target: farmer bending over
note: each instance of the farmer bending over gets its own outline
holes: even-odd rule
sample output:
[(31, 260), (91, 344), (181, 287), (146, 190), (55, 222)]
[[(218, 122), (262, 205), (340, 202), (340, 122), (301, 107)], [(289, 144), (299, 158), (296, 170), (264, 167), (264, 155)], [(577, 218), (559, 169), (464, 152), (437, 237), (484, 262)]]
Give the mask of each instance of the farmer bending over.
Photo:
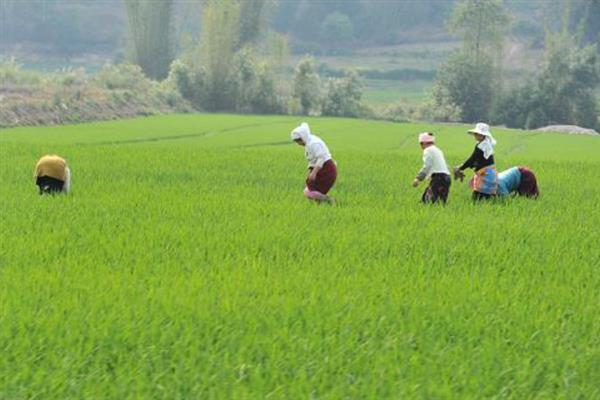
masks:
[(470, 184), (473, 191), (473, 199), (476, 200), (488, 199), (496, 195), (498, 186), (498, 176), (493, 155), (496, 142), (491, 133), (488, 125), (484, 123), (477, 123), (474, 129), (468, 131), (468, 133), (473, 135), (477, 143), (471, 156), (460, 166), (454, 169), (455, 179), (463, 179), (464, 175), (463, 171), (468, 168), (472, 168), (475, 172)]
[(413, 187), (417, 187), (420, 183), (428, 177), (431, 178), (428, 186), (423, 193), (422, 198), (422, 203), (436, 203), (440, 200), (445, 204), (447, 200), (451, 183), (450, 173), (445, 160), (443, 152), (435, 145), (435, 138), (433, 133), (426, 132), (419, 135), (419, 143), (423, 151), (423, 166), (412, 183)]
[(513, 167), (498, 174), (498, 178), (499, 184), (497, 194), (501, 196), (506, 196), (514, 193), (520, 196), (536, 199), (539, 195), (539, 191), (535, 174), (531, 170), (526, 167)]
[(71, 181), (71, 172), (64, 159), (56, 155), (45, 155), (37, 162), (35, 170), (36, 185), (38, 186), (40, 195), (44, 194), (67, 193), (70, 191)]
[(308, 162), (308, 175), (306, 179), (306, 186), (304, 190), (304, 195), (309, 199), (319, 203), (324, 202), (331, 204), (335, 204), (335, 199), (327, 195), (336, 180), (337, 174), (337, 169), (335, 161), (332, 158), (328, 148), (324, 142), (318, 137), (310, 133), (310, 129), (307, 123), (303, 123), (291, 132), (291, 139), (299, 145), (304, 146), (305, 150), (305, 155)]

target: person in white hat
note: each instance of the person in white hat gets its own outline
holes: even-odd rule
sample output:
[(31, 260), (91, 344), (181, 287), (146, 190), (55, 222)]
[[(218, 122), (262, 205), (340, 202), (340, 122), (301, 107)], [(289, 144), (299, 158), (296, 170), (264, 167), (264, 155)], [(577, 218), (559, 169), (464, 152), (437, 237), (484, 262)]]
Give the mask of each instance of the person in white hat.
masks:
[(70, 191), (71, 183), (71, 172), (65, 159), (57, 155), (44, 155), (37, 163), (35, 169), (34, 176), (36, 179), (36, 185), (38, 186), (40, 195), (44, 194), (67, 193)]
[(463, 171), (468, 168), (472, 168), (475, 172), (470, 184), (473, 191), (473, 199), (476, 200), (488, 199), (496, 195), (498, 186), (498, 174), (495, 166), (494, 153), (494, 148), (496, 141), (493, 137), (487, 124), (483, 123), (477, 123), (474, 129), (469, 130), (468, 133), (473, 135), (477, 143), (473, 152), (469, 158), (460, 166), (454, 169), (455, 179), (462, 179), (464, 175)]
[(306, 186), (304, 190), (305, 197), (318, 203), (325, 202), (331, 204), (335, 204), (335, 199), (327, 194), (330, 190), (335, 182), (337, 177), (337, 167), (326, 144), (319, 137), (312, 135), (308, 124), (304, 122), (291, 132), (291, 139), (298, 144), (305, 148), (305, 155), (308, 162), (308, 175), (306, 179)]
[(445, 160), (443, 152), (435, 145), (435, 137), (433, 133), (425, 132), (418, 135), (419, 143), (423, 151), (423, 166), (413, 181), (412, 186), (416, 187), (429, 176), (431, 181), (421, 197), (423, 203), (436, 203), (441, 200), (445, 204), (448, 198), (451, 182), (450, 173)]

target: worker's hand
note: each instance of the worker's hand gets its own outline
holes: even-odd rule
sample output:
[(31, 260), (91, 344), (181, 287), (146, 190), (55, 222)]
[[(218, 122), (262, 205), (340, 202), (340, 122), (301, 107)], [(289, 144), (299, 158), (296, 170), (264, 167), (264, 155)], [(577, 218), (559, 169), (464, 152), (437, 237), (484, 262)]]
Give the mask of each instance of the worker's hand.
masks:
[(464, 172), (458, 167), (454, 167), (453, 171), (454, 175), (454, 179), (457, 180), (463, 181), (465, 176)]
[(412, 183), (413, 188), (414, 187), (417, 187), (418, 186), (420, 182), (419, 180), (415, 178)]

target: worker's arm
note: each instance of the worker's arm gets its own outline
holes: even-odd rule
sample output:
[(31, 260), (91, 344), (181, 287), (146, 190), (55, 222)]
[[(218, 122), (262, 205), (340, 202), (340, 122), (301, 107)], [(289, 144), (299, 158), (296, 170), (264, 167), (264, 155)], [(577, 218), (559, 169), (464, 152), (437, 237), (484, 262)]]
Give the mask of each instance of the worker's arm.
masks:
[(433, 158), (431, 154), (427, 151), (426, 150), (423, 154), (423, 166), (417, 175), (417, 176), (414, 181), (413, 180), (413, 186), (417, 186), (414, 183), (415, 181), (420, 182), (424, 181), (427, 176), (431, 172), (431, 168), (433, 168)]
[(473, 167), (478, 155), (478, 152), (483, 152), (476, 146), (470, 157), (460, 166), (458, 167), (460, 171)]
[(425, 151), (423, 157), (423, 166), (413, 181), (413, 186), (415, 187), (426, 178), (429, 174), (433, 166), (433, 158), (431, 153), (427, 151)]
[(65, 180), (64, 182), (62, 191), (65, 193), (69, 193), (70, 192), (71, 184), (71, 172), (69, 167), (65, 167)]
[(309, 181), (313, 181), (315, 180), (317, 175), (321, 168), (322, 167), (317, 165), (313, 167), (309, 175), (308, 179)]

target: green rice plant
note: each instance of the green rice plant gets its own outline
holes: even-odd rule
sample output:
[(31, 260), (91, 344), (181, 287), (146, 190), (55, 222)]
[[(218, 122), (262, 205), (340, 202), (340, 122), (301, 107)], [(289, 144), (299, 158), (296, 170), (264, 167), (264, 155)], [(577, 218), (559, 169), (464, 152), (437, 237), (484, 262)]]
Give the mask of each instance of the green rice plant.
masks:
[[(339, 178), (331, 193), (340, 201), (338, 207), (318, 206), (302, 198), (306, 166), (302, 149), (289, 141), (289, 131), (302, 121), (295, 117), (212, 115), (175, 115), (79, 125), (0, 130), (1, 187), (0, 274), (0, 398), (113, 398), (450, 398), (600, 398), (600, 353), (598, 213), (600, 138), (495, 129), (498, 169), (527, 164), (538, 174), (542, 195), (537, 202), (518, 198), (473, 205), (467, 184), (453, 182), (447, 207), (429, 207), (419, 204), (421, 190), (409, 186), (422, 161), (416, 133), (432, 129), (451, 166), (466, 159), (475, 144), (462, 125), (399, 124), (358, 120), (309, 118), (313, 131), (327, 142), (339, 166)], [(32, 176), (36, 159), (47, 152), (66, 156), (73, 172), (73, 192), (68, 196), (39, 197)]]

